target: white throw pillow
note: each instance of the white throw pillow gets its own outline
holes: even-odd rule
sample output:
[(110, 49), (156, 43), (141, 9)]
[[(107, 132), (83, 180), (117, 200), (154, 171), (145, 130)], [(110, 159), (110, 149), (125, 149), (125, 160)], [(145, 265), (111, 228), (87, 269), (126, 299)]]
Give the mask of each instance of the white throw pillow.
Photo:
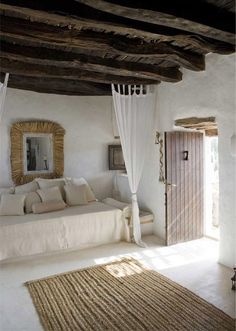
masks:
[(40, 178), (36, 178), (35, 180), (38, 184), (40, 189), (48, 188), (53, 187), (59, 187), (60, 190), (63, 198), (65, 201), (65, 195), (64, 186), (66, 182), (64, 178), (48, 179)]
[(82, 177), (78, 178), (66, 178), (67, 183), (69, 184), (71, 183), (79, 186), (84, 185), (86, 185), (86, 193), (88, 202), (96, 201), (96, 198), (91, 188), (86, 180)]
[(53, 186), (55, 187), (51, 187), (43, 189), (37, 190), (37, 192), (39, 195), (42, 201), (42, 202), (51, 201), (63, 201), (62, 196), (60, 190), (58, 186)]
[(31, 192), (26, 194), (25, 203), (25, 210), (26, 214), (32, 213), (33, 212), (32, 207), (34, 204), (42, 202), (41, 201), (41, 199), (38, 193), (36, 192)]
[(42, 202), (34, 204), (32, 208), (33, 209), (33, 213), (38, 214), (50, 212), (61, 210), (65, 209), (66, 205), (64, 201), (49, 201), (45, 202)]
[(66, 193), (66, 202), (69, 206), (82, 205), (88, 204), (87, 193), (87, 189), (85, 184), (83, 185), (75, 185), (71, 183), (70, 184), (66, 184), (64, 188)]
[(15, 187), (15, 194), (20, 194), (24, 193), (35, 192), (38, 188), (39, 190), (39, 187), (36, 181), (31, 181), (31, 182), (21, 185)]
[(25, 195), (17, 194), (4, 194), (1, 196), (0, 209), (0, 215), (5, 216), (15, 215), (19, 216), (24, 215), (24, 207)]

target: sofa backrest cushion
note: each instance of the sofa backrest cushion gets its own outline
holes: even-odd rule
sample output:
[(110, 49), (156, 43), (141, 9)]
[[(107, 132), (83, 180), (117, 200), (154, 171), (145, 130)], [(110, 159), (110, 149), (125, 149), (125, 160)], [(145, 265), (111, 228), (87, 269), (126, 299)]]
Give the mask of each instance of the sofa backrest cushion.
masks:
[(36, 178), (35, 180), (38, 184), (40, 189), (43, 189), (53, 187), (58, 187), (60, 190), (63, 198), (65, 201), (65, 195), (64, 186), (66, 182), (64, 178), (48, 179), (40, 178)]
[(68, 178), (67, 176), (66, 180), (67, 184), (71, 184), (70, 183), (78, 186), (85, 185), (86, 185), (86, 193), (88, 202), (96, 201), (97, 200), (94, 193), (93, 192), (90, 186), (86, 180), (82, 177), (78, 178)]
[(64, 188), (66, 193), (66, 203), (70, 206), (83, 205), (88, 204), (87, 193), (87, 189), (85, 184), (81, 185), (75, 185), (71, 183), (67, 184), (66, 184)]
[(36, 190), (39, 195), (42, 201), (42, 202), (55, 201), (63, 201), (63, 199), (61, 193), (61, 192), (58, 186), (54, 186), (52, 187)]
[(38, 189), (39, 189), (39, 187), (36, 181), (31, 181), (31, 182), (21, 185), (15, 187), (15, 194), (21, 194), (25, 193), (34, 192)]
[(1, 195), (4, 194), (13, 194), (15, 190), (15, 188), (13, 187), (1, 187), (0, 190), (0, 197), (1, 199)]
[(0, 214), (1, 216), (20, 215), (18, 216), (24, 215), (24, 207), (25, 195), (19, 194), (2, 194), (0, 204)]

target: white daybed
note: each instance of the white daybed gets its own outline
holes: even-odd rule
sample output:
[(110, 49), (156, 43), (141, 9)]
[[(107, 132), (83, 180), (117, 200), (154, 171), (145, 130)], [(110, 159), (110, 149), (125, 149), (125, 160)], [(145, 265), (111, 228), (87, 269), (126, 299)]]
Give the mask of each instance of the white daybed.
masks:
[(43, 253), (47, 253), (64, 249), (76, 249), (125, 240), (127, 239), (127, 224), (125, 219), (121, 210), (106, 204), (99, 202), (91, 202), (87, 205), (64, 208), (64, 210), (42, 214), (29, 214), (22, 216), (0, 216), (0, 260), (10, 259), (25, 256)]

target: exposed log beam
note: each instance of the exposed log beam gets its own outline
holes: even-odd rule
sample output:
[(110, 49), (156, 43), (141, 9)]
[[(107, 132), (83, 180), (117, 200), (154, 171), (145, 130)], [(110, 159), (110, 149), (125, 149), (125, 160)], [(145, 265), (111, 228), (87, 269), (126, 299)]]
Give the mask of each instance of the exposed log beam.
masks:
[[(20, 89), (33, 91), (43, 93), (48, 93), (68, 95), (84, 95), (82, 96), (88, 95), (90, 96), (111, 95), (111, 87), (109, 83), (109, 85), (103, 84), (98, 84), (91, 82), (86, 82), (75, 80), (68, 80), (36, 77), (22, 76), (11, 74), (9, 77), (8, 87)], [(5, 73), (0, 74), (1, 81), (4, 81)]]
[(199, 117), (191, 117), (189, 118), (179, 119), (175, 121), (175, 125), (178, 126), (198, 126), (207, 123), (209, 125), (216, 124), (216, 118), (214, 117), (203, 117), (205, 118)]
[[(96, 63), (91, 63), (91, 61), (82, 61), (78, 59), (68, 60), (64, 57), (65, 60), (57, 60), (57, 53), (54, 58), (48, 56), (47, 52), (45, 52), (45, 57), (43, 58), (38, 57), (36, 52), (32, 54), (30, 53), (31, 49), (24, 49), (24, 55), (18, 53), (14, 54), (9, 52), (7, 52), (2, 49), (0, 56), (0, 59), (6, 59), (13, 62), (17, 61), (23, 63), (27, 66), (27, 64), (36, 65), (50, 66), (60, 68), (64, 68), (71, 69), (71, 73), (72, 75), (76, 73), (76, 70), (86, 71), (96, 75), (96, 73), (101, 73), (114, 76), (123, 77), (123, 81), (127, 77), (133, 77), (133, 79), (142, 80), (148, 82), (149, 78), (151, 83), (158, 83), (157, 77), (155, 73), (155, 66), (151, 65), (141, 65), (133, 63), (126, 65), (127, 66), (121, 64), (121, 68), (115, 66), (109, 65), (111, 66), (104, 65), (98, 62)], [(27, 50), (31, 56), (27, 56)], [(149, 71), (145, 71), (146, 68)]]
[(235, 45), (235, 37), (234, 33), (229, 32), (225, 31), (193, 21), (186, 19), (182, 17), (177, 17), (173, 15), (167, 14), (162, 12), (145, 9), (127, 7), (101, 0), (75, 0), (96, 9), (120, 16), (125, 17), (132, 19), (170, 27), (175, 28), (186, 31), (192, 33), (215, 39)]
[[(110, 3), (122, 5), (126, 7), (145, 9), (155, 11), (159, 11), (164, 13), (186, 18), (192, 21), (203, 23), (207, 22), (209, 26), (213, 26), (217, 28), (223, 27), (223, 31), (232, 31), (232, 24), (234, 24), (234, 16), (236, 9), (236, 5), (234, 0), (204, 0), (192, 2), (188, 0), (178, 0), (178, 2), (173, 2), (173, 0), (144, 1), (142, 0), (104, 0)], [(111, 22), (111, 15), (114, 22), (115, 21), (116, 15), (100, 11), (81, 3), (81, 2), (74, 0), (60, 1), (56, 0), (44, 1), (20, 0), (2, 0), (2, 2), (13, 5), (51, 12), (70, 15), (94, 18), (100, 17), (104, 21), (108, 16)], [(130, 20), (123, 18), (123, 22)]]
[[(0, 56), (2, 72), (10, 72), (10, 86), (52, 93), (79, 95), (102, 95), (110, 93), (110, 83), (133, 84), (156, 84), (160, 81), (177, 82), (182, 79), (182, 74), (179, 70), (180, 66), (193, 70), (201, 70), (205, 68), (204, 55), (209, 52), (216, 52), (226, 54), (235, 51), (234, 34), (234, 27), (232, 23), (233, 14), (230, 10), (218, 8), (218, 4), (209, 4), (202, 0), (198, 3), (190, 4), (188, 0), (179, 0), (178, 5), (170, 0), (161, 0), (157, 2), (149, 2), (122, 0), (68, 0), (58, 4), (56, 0), (43, 3), (26, 0), (3, 0), (4, 4), (0, 4), (2, 46)], [(206, 127), (213, 130), (215, 124), (206, 123), (188, 124), (192, 128), (201, 129)], [(194, 10), (206, 8), (199, 13)], [(216, 1), (222, 5), (221, 0)]]
[(143, 58), (150, 58), (158, 60), (165, 60), (184, 67), (188, 69), (197, 71), (205, 69), (205, 61), (204, 56), (188, 51), (183, 50), (179, 47), (174, 46), (167, 43), (148, 43), (136, 38), (133, 40), (129, 38), (113, 36), (91, 32), (75, 32), (70, 30), (66, 30), (58, 28), (48, 29), (47, 25), (27, 24), (27, 21), (7, 19), (2, 19), (1, 32), (2, 37), (6, 40), (12, 38), (16, 41), (18, 37), (20, 44), (22, 40), (26, 41), (28, 37), (39, 42), (39, 47), (42, 42), (46, 46), (57, 45), (57, 49), (62, 48), (71, 52), (71, 48), (79, 54), (88, 55), (95, 52), (98, 56), (103, 57), (108, 53), (111, 55), (124, 57), (125, 56), (139, 56)]
[(168, 42), (170, 43), (174, 42), (180, 44), (181, 46), (189, 48), (190, 44), (193, 47), (199, 48), (205, 52), (216, 52), (224, 54), (228, 54), (234, 52), (235, 46), (222, 42), (218, 42), (213, 39), (209, 40), (197, 35), (188, 35), (184, 33), (176, 33), (161, 32), (161, 35), (158, 31), (152, 32), (134, 28), (121, 24), (117, 24), (80, 18), (79, 17), (75, 18), (67, 17), (60, 15), (50, 13), (46, 13), (42, 11), (3, 4), (0, 4), (0, 13), (4, 16), (9, 17), (13, 17), (22, 19), (33, 22), (42, 23), (52, 26), (59, 27), (63, 27), (70, 30), (70, 29), (78, 31), (85, 30), (117, 34), (130, 37), (131, 38), (137, 37), (149, 41)]
[(179, 119), (175, 121), (175, 126), (183, 127), (187, 129), (192, 129), (205, 131), (205, 134), (208, 136), (215, 136), (218, 134), (217, 125), (215, 117), (197, 118), (199, 117), (191, 117), (189, 118)]
[[(121, 74), (116, 70), (119, 75), (122, 76), (122, 75), (127, 77), (130, 75), (136, 77), (138, 78), (141, 77), (145, 79), (150, 79), (150, 83), (152, 83), (151, 80), (153, 80), (153, 83), (158, 82), (156, 81), (161, 80), (171, 82), (176, 82), (181, 80), (182, 78), (182, 73), (177, 69), (179, 68), (162, 68), (157, 66), (153, 66), (150, 68), (149, 65), (142, 65), (143, 70), (141, 72), (141, 65), (139, 65), (133, 64), (135, 65), (129, 67), (129, 63), (128, 66), (125, 62), (120, 66), (120, 70)], [(115, 69), (119, 69), (119, 64), (115, 60), (113, 66)], [(80, 61), (76, 61), (78, 66), (80, 62), (81, 67), (83, 66), (85, 70), (85, 65)], [(86, 70), (92, 70), (96, 68), (91, 64), (89, 69)], [(18, 36), (24, 41), (26, 41), (24, 37)], [(110, 71), (110, 68), (109, 70), (108, 66), (106, 70)], [(0, 54), (2, 58), (3, 58), (3, 54)], [(153, 69), (152, 73), (149, 69)], [(87, 69), (89, 66), (89, 64), (87, 64)], [(31, 62), (33, 62), (33, 59), (31, 59)], [(101, 66), (99, 70), (100, 72), (101, 70)], [(105, 72), (102, 70), (103, 73), (107, 73)], [(127, 72), (129, 69), (130, 73)], [(139, 72), (137, 71), (138, 69), (139, 67)], [(115, 73), (113, 73), (114, 75), (115, 77)], [(27, 43), (29, 44), (28, 40)], [(30, 62), (30, 60), (27, 61)], [(148, 81), (145, 82), (148, 83)]]
[[(103, 73), (95, 72), (91, 72), (87, 70), (74, 68), (58, 67), (54, 65), (35, 64), (29, 57), (27, 62), (26, 58), (22, 61), (10, 59), (5, 57), (1, 54), (1, 71), (5, 72), (9, 72), (11, 74), (21, 75), (35, 77), (48, 77), (62, 79), (68, 79), (86, 81), (93, 81), (99, 83), (109, 84), (113, 83), (118, 84), (156, 84), (160, 82), (149, 79), (139, 78), (127, 76), (121, 76)], [(175, 70), (171, 69), (173, 73), (169, 78), (172, 82), (181, 80), (181, 73)]]
[[(65, 43), (53, 42), (55, 41), (39, 40), (34, 37), (22, 36), (4, 32), (0, 32), (1, 40), (18, 45), (23, 46), (35, 48), (44, 48), (47, 50), (63, 51), (64, 52), (76, 54), (78, 59), (85, 56), (92, 57), (94, 53), (97, 58), (101, 59), (101, 60), (105, 66), (107, 61), (109, 62), (108, 58), (114, 59), (114, 67), (119, 67), (120, 62), (120, 68), (127, 67), (130, 61), (130, 57), (136, 57), (138, 63), (143, 65), (147, 64), (149, 59), (153, 62), (157, 64), (154, 73), (158, 75), (163, 75), (162, 69), (157, 66), (160, 62), (164, 62), (168, 61), (171, 65), (171, 67), (179, 67), (180, 65), (188, 69), (196, 71), (204, 70), (205, 66), (205, 59), (200, 55), (193, 56), (189, 57), (183, 55), (181, 58), (175, 54), (169, 54), (165, 56), (165, 53), (157, 55), (156, 54), (150, 55), (144, 54), (120, 53), (118, 52), (114, 53), (107, 52), (106, 49), (101, 48), (93, 51), (89, 46), (84, 43), (84, 48), (74, 45), (70, 44), (69, 42)], [(120, 59), (116, 60), (117, 56)]]
[(216, 128), (214, 129), (209, 129), (205, 130), (205, 135), (208, 136), (218, 136), (218, 129)]

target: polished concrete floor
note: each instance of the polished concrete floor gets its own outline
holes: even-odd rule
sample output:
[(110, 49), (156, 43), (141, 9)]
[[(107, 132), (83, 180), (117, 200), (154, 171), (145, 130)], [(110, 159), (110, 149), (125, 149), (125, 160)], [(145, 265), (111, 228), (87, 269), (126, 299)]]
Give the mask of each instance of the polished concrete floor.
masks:
[(79, 251), (60, 253), (49, 256), (29, 258), (27, 260), (2, 264), (0, 274), (0, 331), (35, 331), (42, 330), (39, 320), (24, 282), (29, 280), (36, 279), (50, 275), (93, 265), (105, 263), (118, 257), (127, 255), (135, 258), (189, 289), (233, 317), (235, 312), (235, 293), (231, 289), (231, 284), (230, 277), (233, 275), (231, 270), (217, 263), (218, 244), (217, 241), (204, 238), (202, 239), (167, 247), (162, 246), (156, 236), (148, 236), (143, 238), (149, 246), (145, 249), (129, 243), (118, 243), (96, 247)]

